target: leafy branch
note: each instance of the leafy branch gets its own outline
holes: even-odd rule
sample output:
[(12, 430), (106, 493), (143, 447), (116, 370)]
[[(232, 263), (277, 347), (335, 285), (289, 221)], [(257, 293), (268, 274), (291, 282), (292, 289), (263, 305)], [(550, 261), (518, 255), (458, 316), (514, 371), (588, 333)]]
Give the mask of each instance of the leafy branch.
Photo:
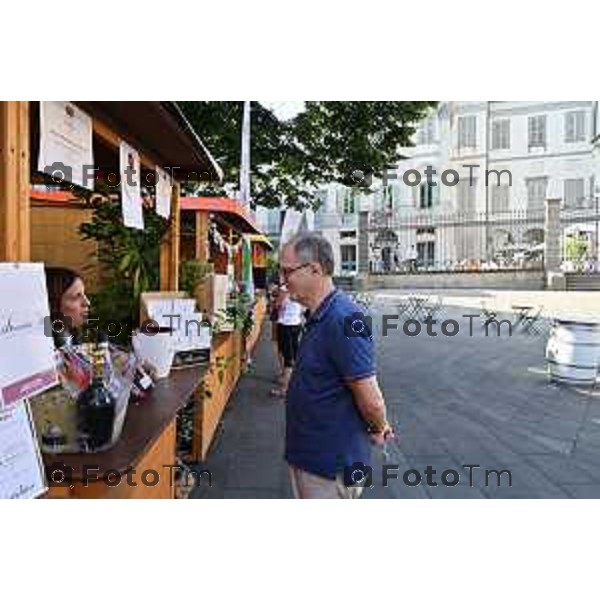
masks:
[(146, 291), (158, 289), (160, 274), (160, 247), (169, 229), (169, 221), (161, 217), (151, 208), (144, 206), (143, 210), (145, 227), (143, 231), (126, 227), (123, 222), (119, 199), (102, 198), (93, 200), (92, 204), (94, 211), (91, 222), (80, 224), (79, 232), (83, 240), (94, 240), (98, 246), (98, 260), (102, 267), (104, 284), (94, 298), (94, 310), (100, 318), (113, 319), (137, 319), (140, 295)]

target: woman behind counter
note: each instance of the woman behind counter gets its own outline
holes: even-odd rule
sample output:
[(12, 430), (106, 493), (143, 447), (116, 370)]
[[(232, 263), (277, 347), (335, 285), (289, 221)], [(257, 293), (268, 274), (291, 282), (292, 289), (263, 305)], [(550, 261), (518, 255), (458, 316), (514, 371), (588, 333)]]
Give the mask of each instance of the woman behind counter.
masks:
[(57, 347), (73, 342), (73, 337), (86, 321), (89, 314), (90, 302), (85, 293), (85, 287), (82, 277), (76, 272), (68, 268), (52, 267), (45, 267), (46, 281), (49, 299), (52, 322), (52, 334)]
[[(67, 268), (57, 267), (45, 267), (46, 281), (52, 321), (52, 333), (57, 350), (65, 345), (76, 345), (82, 341), (78, 333), (87, 321), (91, 304), (86, 294), (83, 279), (76, 271)], [(144, 397), (153, 386), (156, 375), (154, 366), (144, 361), (140, 361), (137, 365), (133, 389), (134, 396), (139, 399)]]

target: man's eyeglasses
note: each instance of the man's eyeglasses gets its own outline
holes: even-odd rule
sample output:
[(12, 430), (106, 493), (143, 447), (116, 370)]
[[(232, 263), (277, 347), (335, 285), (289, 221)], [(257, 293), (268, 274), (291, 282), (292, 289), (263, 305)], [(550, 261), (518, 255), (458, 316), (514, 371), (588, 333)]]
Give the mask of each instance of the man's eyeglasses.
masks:
[(293, 273), (310, 265), (310, 264), (312, 264), (307, 262), (295, 267), (280, 267), (279, 272), (282, 277), (287, 280)]

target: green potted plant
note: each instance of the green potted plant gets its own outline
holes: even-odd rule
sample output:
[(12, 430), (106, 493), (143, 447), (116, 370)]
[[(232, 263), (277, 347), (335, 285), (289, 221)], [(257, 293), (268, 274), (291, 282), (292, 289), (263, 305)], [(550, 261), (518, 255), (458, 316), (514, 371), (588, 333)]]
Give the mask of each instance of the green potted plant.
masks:
[[(143, 209), (145, 227), (143, 231), (127, 228), (123, 223), (121, 205), (118, 199), (108, 197), (89, 202), (94, 209), (92, 221), (80, 224), (79, 233), (82, 240), (95, 240), (98, 245), (98, 255), (97, 259), (102, 267), (103, 276), (101, 285), (92, 299), (94, 314), (103, 322), (116, 320), (120, 322), (137, 322), (139, 313), (139, 301), (142, 293), (159, 287), (160, 261), (160, 245), (169, 231), (170, 222), (156, 214), (154, 210), (144, 205)], [(124, 344), (128, 343), (127, 331), (124, 327), (118, 340)]]
[(182, 291), (186, 291), (192, 296), (196, 296), (197, 287), (204, 282), (208, 274), (213, 273), (214, 269), (212, 264), (207, 262), (196, 260), (189, 260), (181, 263), (180, 272), (180, 287)]

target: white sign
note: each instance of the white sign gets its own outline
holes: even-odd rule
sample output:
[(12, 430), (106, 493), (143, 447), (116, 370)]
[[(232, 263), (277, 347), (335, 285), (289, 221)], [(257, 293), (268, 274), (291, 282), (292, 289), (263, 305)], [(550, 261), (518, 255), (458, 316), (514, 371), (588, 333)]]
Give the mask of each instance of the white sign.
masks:
[(302, 212), (292, 209), (287, 209), (285, 213), (280, 239), (280, 246), (286, 243), (297, 234), (304, 231), (314, 231), (314, 213), (311, 209), (307, 209)]
[(31, 499), (39, 496), (46, 491), (43, 463), (41, 458), (28, 403), (22, 402), (13, 407), (0, 410), (0, 499)]
[(125, 142), (122, 141), (120, 147), (120, 170), (122, 202), (122, 213), (125, 226), (138, 229), (144, 229), (144, 225), (140, 182), (141, 178), (140, 163), (139, 153), (131, 147)]
[(166, 219), (170, 218), (171, 209), (172, 187), (170, 177), (168, 173), (159, 167), (156, 167), (156, 213)]
[(157, 322), (159, 326), (173, 329), (170, 335), (174, 336), (174, 344), (176, 352), (206, 349), (211, 349), (211, 329), (204, 319), (201, 313), (196, 312), (196, 299), (172, 299), (150, 300), (146, 302), (149, 317)]
[(38, 170), (52, 176), (53, 180), (57, 183), (64, 181), (93, 190), (94, 184), (92, 133), (92, 119), (80, 109), (71, 103), (62, 101), (40, 101), (40, 145), (38, 159)]
[(0, 263), (0, 409), (17, 403), (56, 385), (58, 381), (55, 366), (53, 337), (45, 334), (44, 320), (50, 314), (44, 269), (42, 263)]

